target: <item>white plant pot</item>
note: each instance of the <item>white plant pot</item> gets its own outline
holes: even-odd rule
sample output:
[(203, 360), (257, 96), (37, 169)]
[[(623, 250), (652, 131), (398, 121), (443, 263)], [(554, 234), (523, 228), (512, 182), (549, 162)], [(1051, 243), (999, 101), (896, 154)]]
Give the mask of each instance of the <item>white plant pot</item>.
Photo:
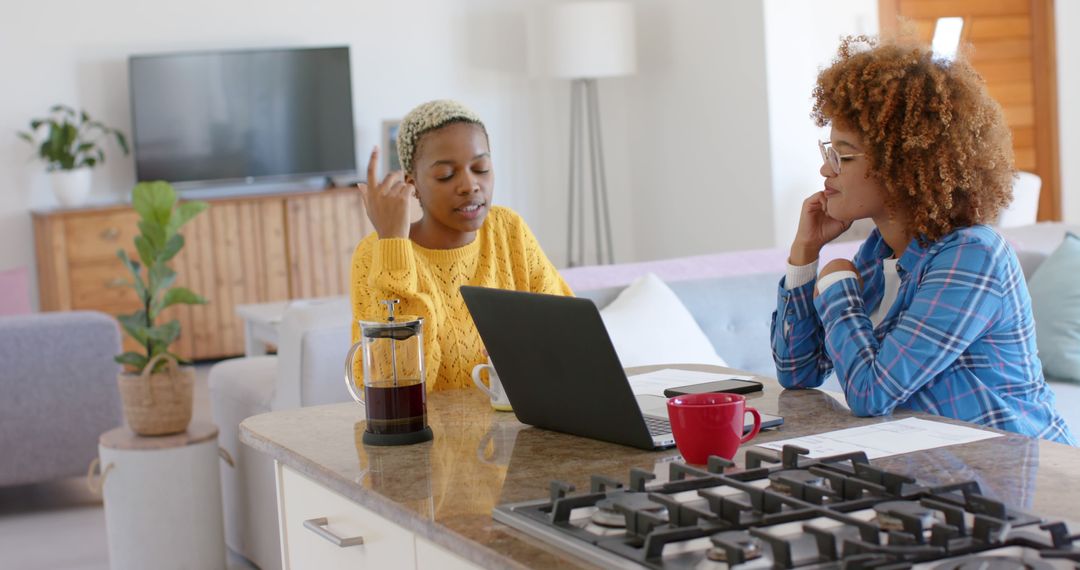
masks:
[(84, 167), (73, 170), (63, 170), (48, 172), (53, 191), (60, 205), (67, 207), (72, 207), (84, 205), (91, 189), (91, 168)]

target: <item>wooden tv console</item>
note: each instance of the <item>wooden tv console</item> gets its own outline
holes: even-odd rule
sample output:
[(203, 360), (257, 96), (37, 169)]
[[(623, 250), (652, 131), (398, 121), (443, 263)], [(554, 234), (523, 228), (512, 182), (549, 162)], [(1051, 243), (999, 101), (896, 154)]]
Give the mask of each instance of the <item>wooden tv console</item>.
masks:
[[(372, 230), (358, 192), (350, 187), (336, 189), (209, 200), (211, 207), (181, 229), (187, 244), (171, 264), (178, 273), (177, 282), (208, 298), (208, 305), (171, 307), (165, 320), (177, 318), (183, 330), (172, 351), (190, 359), (213, 359), (244, 354), (243, 323), (234, 312), (235, 305), (347, 294), (351, 257), (356, 244)], [(97, 310), (114, 315), (135, 311), (139, 303), (133, 290), (123, 284), (131, 278), (115, 254), (122, 247), (136, 260), (133, 238), (137, 231), (138, 214), (128, 205), (33, 212), (41, 311)], [(125, 350), (134, 349), (134, 342), (125, 335)]]

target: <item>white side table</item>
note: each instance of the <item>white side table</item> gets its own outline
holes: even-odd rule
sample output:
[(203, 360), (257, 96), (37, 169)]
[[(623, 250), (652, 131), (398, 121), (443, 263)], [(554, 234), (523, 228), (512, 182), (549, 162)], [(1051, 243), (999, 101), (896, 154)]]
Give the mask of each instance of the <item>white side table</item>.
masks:
[(115, 570), (156, 568), (160, 569), (225, 570), (226, 562), (219, 469), (218, 429), (214, 424), (194, 421), (185, 433), (159, 437), (141, 437), (122, 426), (100, 435), (99, 443), (104, 505), (111, 568)]
[(236, 305), (235, 310), (236, 314), (244, 320), (244, 330), (245, 356), (252, 356), (265, 355), (267, 351), (267, 344), (278, 345), (278, 329), (281, 323), (282, 316), (290, 303), (289, 301)]

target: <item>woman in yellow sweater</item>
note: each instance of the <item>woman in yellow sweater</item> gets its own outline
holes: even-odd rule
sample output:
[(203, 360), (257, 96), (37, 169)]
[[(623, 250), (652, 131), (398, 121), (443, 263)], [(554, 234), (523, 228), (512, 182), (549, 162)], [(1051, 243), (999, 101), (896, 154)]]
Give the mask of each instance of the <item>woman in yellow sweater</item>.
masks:
[[(471, 386), (471, 369), (486, 360), (481, 341), (458, 287), (468, 285), (571, 296), (572, 292), (544, 253), (522, 218), (509, 209), (492, 205), (494, 178), (489, 141), (485, 127), (477, 115), (458, 102), (439, 100), (422, 104), (408, 113), (399, 126), (397, 142), (402, 171), (388, 173), (380, 182), (376, 176), (379, 148), (372, 150), (367, 173), (367, 184), (358, 185), (375, 232), (363, 239), (354, 252), (352, 266), (353, 342), (360, 340), (357, 321), (385, 318), (385, 308), (379, 301), (399, 298), (398, 314), (423, 316), (427, 391)], [(410, 223), (409, 202), (414, 195), (419, 201), (424, 215), (418, 222)]]

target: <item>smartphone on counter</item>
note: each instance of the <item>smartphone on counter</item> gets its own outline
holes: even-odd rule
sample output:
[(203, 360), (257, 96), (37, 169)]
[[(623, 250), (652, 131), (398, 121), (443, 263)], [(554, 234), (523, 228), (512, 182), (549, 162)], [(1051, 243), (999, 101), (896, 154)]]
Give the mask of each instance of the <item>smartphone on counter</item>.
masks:
[(763, 390), (763, 385), (759, 382), (750, 380), (734, 379), (726, 379), (717, 381), (694, 384), (684, 386), (664, 389), (664, 395), (668, 398), (681, 395), (704, 393), (727, 393), (746, 394)]

